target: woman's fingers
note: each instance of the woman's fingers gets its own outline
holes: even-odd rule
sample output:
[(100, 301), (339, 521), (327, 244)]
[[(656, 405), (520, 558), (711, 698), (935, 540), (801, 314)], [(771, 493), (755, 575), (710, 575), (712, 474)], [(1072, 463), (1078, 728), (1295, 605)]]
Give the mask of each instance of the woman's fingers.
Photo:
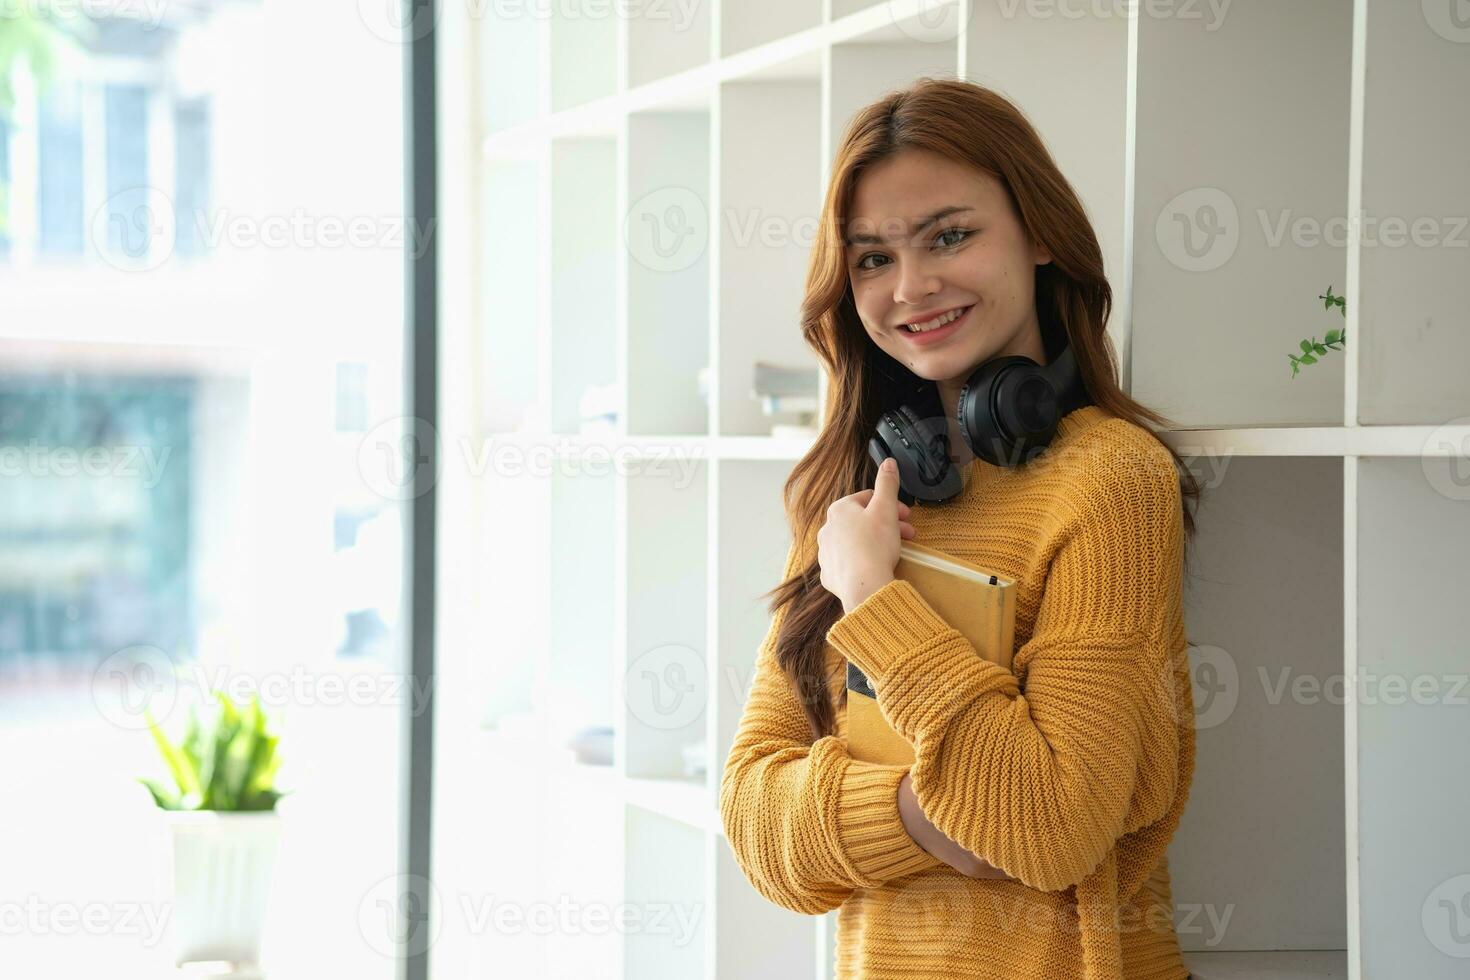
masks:
[(901, 520), (899, 523), (901, 538), (905, 540), (913, 540), (916, 534), (915, 529), (908, 523)]
[[(873, 493), (873, 489), (869, 488), (850, 494), (848, 498), (849, 499), (865, 508), (871, 500)], [(898, 503), (898, 513), (900, 518), (908, 518), (911, 508), (900, 500)]]

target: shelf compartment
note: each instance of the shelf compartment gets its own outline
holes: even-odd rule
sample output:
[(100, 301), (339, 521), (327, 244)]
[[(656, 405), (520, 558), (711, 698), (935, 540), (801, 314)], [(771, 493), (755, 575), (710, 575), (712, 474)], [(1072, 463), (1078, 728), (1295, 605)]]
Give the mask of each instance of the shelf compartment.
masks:
[[(583, 419), (581, 398), (592, 388), (610, 389), (617, 382), (617, 265), (615, 259), (617, 240), (616, 139), (555, 139), (550, 145), (551, 215), (550, 370), (545, 381), (550, 389), (551, 426), (556, 433), (576, 433), (614, 428), (617, 420)], [(524, 331), (519, 331), (522, 345), (526, 342)]]
[[(911, 39), (893, 24), (887, 24), (881, 31), (831, 46), (828, 100), (824, 108), (824, 121), (831, 136), (821, 168), (824, 190), (838, 146), (854, 115), (864, 107), (892, 90), (908, 86), (920, 76), (957, 78), (959, 67), (957, 42), (953, 40), (930, 41)], [(890, 40), (895, 33), (901, 40)]]
[(547, 422), (538, 405), (544, 365), (550, 357), (550, 311), (544, 288), (549, 278), (549, 242), (542, 208), (550, 208), (544, 160), (488, 160), (482, 167), (480, 223), (485, 230), (480, 250), (479, 279), (483, 283), (476, 317), (481, 325), (477, 358), (482, 379), (480, 421), (486, 432), (512, 431), (524, 425), (535, 427)]
[(1462, 975), (1468, 945), (1463, 930), (1465, 896), (1470, 890), (1470, 835), (1466, 834), (1466, 788), (1470, 783), (1470, 762), (1461, 748), (1470, 743), (1465, 635), (1465, 555), (1470, 552), (1470, 484), (1464, 459), (1362, 459), (1356, 461), (1356, 650), (1355, 729), (1358, 763), (1355, 803), (1362, 975), (1443, 978)]
[(549, 31), (546, 41), (549, 49), (549, 110), (555, 113), (613, 95), (618, 91), (618, 63), (622, 17), (618, 8), (585, 0), (585, 3), (556, 5), (550, 17), (532, 17), (535, 21), (544, 19)]
[(722, 57), (755, 48), (819, 26), (822, 19), (822, 0), (745, 0), (738, 4), (732, 2), (722, 3), (719, 44)]
[(473, 690), (479, 697), (466, 708), (481, 725), (494, 728), (506, 717), (535, 713), (539, 691), (544, 687), (544, 667), (552, 640), (552, 494), (548, 480), (492, 474), (474, 484), (479, 512), (496, 517), (514, 514), (515, 520), (491, 519), (479, 523), (474, 553), (509, 557), (481, 563), (483, 593), (474, 617), (476, 625), (494, 624), (494, 638), (475, 651), (462, 651), (457, 645), (445, 654), (465, 683), (436, 693), (436, 699), (459, 706)]
[(697, 462), (685, 470), (674, 466), (619, 476), (621, 501), (619, 520), (626, 606), (623, 625), (626, 651), (618, 672), (622, 724), (618, 752), (625, 775), (633, 778), (684, 779), (686, 752), (698, 751), (705, 739), (709, 692), (709, 673), (706, 653), (707, 465)]
[[(818, 918), (798, 914), (773, 903), (760, 894), (745, 876), (724, 839), (720, 838), (712, 842), (714, 883), (711, 891), (715, 922), (711, 940), (715, 946), (711, 959), (714, 965), (711, 980), (744, 980), (756, 977), (778, 977), (782, 980), (816, 980), (818, 966), (815, 951)], [(750, 937), (759, 937), (759, 941), (750, 941)]]
[(1037, 130), (1061, 172), (1079, 196), (1097, 236), (1114, 303), (1108, 330), (1121, 361), (1126, 355), (1127, 256), (1127, 195), (1118, 192), (1128, 184), (1129, 125), (1129, 20), (1125, 17), (1017, 17), (1004, 4), (964, 3), (969, 19), (961, 69), (965, 79), (998, 91), (1017, 106)]
[(1136, 171), (1131, 356), (1132, 396), (1184, 427), (1342, 424), (1345, 369), (1342, 354), (1328, 355), (1293, 378), (1288, 354), (1300, 354), (1299, 341), (1342, 325), (1341, 315), (1317, 298), (1329, 285), (1345, 291), (1346, 254), (1313, 230), (1343, 219), (1347, 198), (1353, 8), (1328, 0), (1237, 8), (1224, 18), (1138, 17)]
[[(636, 917), (629, 920), (624, 939), (623, 976), (643, 980), (686, 980), (704, 975), (708, 912), (705, 894), (705, 836), (700, 830), (635, 806), (625, 809), (624, 869), (624, 903)], [(606, 975), (605, 967), (585, 975)]]
[[(1359, 376), (1357, 419), (1366, 424), (1439, 424), (1449, 420), (1470, 421), (1470, 390), (1463, 367), (1470, 362), (1470, 341), (1466, 310), (1470, 308), (1470, 276), (1465, 275), (1470, 254), (1470, 195), (1466, 182), (1466, 162), (1470, 157), (1470, 131), (1463, 125), (1445, 126), (1441, 110), (1448, 93), (1470, 91), (1470, 60), (1465, 57), (1470, 31), (1451, 20), (1456, 5), (1365, 3), (1366, 61), (1363, 78), (1361, 207), (1364, 215), (1356, 312)], [(1355, 303), (1350, 296), (1347, 307), (1351, 322)]]
[(704, 65), (709, 61), (711, 49), (711, 5), (706, 3), (669, 3), (665, 4), (648, 4), (636, 9), (638, 14), (623, 18), (627, 32), (624, 88), (638, 87)]
[[(1184, 949), (1231, 950), (1346, 949), (1346, 866), (1344, 796), (1344, 708), (1341, 696), (1343, 630), (1342, 463), (1335, 458), (1238, 459), (1206, 489), (1185, 579), (1185, 619), (1195, 693), (1196, 763), (1188, 804), (1168, 854), (1177, 929)], [(1195, 471), (1207, 483), (1213, 474)]]
[(718, 286), (717, 426), (719, 435), (752, 436), (770, 435), (772, 423), (754, 394), (754, 370), (758, 360), (786, 367), (817, 367), (817, 359), (802, 340), (799, 317), (803, 281), (817, 221), (820, 198), (820, 82), (796, 79), (783, 81), (744, 81), (721, 84), (718, 94), (718, 186), (715, 206), (721, 218), (717, 242)]
[(482, 132), (492, 133), (507, 131), (532, 123), (543, 115), (550, 104), (547, 94), (549, 74), (547, 23), (541, 18), (515, 15), (493, 4), (484, 9), (481, 16), (475, 18), (474, 60), (477, 90), (478, 120)]
[(753, 678), (757, 653), (770, 627), (770, 618), (760, 594), (778, 585), (791, 542), (781, 498), (782, 485), (792, 469), (788, 462), (724, 460), (717, 464), (716, 490), (711, 502), (719, 544), (714, 572), (715, 588), (710, 600), (713, 610), (711, 636), (716, 676), (712, 730), (712, 786), (719, 783)]
[(626, 271), (626, 431), (630, 434), (705, 434), (708, 430), (709, 408), (699, 388), (699, 371), (709, 363), (710, 338), (710, 121), (708, 112), (639, 112), (627, 118), (626, 203), (620, 215), (619, 259)]
[[(551, 610), (546, 664), (538, 688), (536, 704), (547, 720), (547, 735), (551, 747), (559, 750), (577, 733), (588, 727), (616, 728), (616, 715), (609, 681), (614, 675), (614, 632), (616, 619), (613, 595), (607, 585), (613, 579), (615, 555), (615, 476), (558, 468), (551, 474), (552, 518), (550, 533)], [(505, 523), (516, 523), (520, 515), (508, 510)]]

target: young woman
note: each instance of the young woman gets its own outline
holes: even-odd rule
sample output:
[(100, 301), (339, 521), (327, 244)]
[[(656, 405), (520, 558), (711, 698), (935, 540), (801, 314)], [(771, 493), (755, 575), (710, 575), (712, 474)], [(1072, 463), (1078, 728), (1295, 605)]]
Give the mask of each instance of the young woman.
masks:
[[(957, 80), (924, 79), (858, 112), (838, 150), (811, 260), (801, 318), (804, 337), (825, 363), (831, 379), (823, 429), (784, 487), (793, 543), (771, 606), (773, 617), (722, 779), (720, 805), (730, 847), (748, 879), (769, 901), (808, 915), (839, 908), (836, 973), (842, 978), (1181, 980), (1187, 976), (1174, 930), (1166, 850), (1184, 809), (1194, 767), (1194, 716), (1181, 602), (1186, 542), (1200, 486), (1144, 422), (1169, 423), (1122, 392), (1105, 326), (1112, 301), (1097, 239), (1079, 200), (1020, 111), (993, 91)], [(955, 418), (963, 386), (981, 364), (1015, 354), (1045, 366), (1070, 347), (1086, 400), (1065, 412), (1041, 455), (993, 463), (971, 452)], [(893, 578), (901, 540), (911, 538), (1017, 581), (1015, 654), (1010, 670), (986, 661), (904, 581)], [(904, 505), (892, 462), (876, 468), (866, 448), (882, 412), (909, 403), (918, 417), (947, 420), (949, 462), (964, 475), (963, 490), (943, 503)], [(865, 673), (884, 715), (915, 747), (911, 767), (852, 760), (845, 743), (846, 663)]]

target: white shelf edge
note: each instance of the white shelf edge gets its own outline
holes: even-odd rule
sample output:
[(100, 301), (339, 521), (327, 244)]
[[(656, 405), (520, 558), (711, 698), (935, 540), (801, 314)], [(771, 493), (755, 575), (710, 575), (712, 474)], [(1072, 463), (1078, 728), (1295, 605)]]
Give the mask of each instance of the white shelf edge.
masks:
[(1417, 425), (1226, 428), (1161, 430), (1158, 434), (1180, 454), (1220, 456), (1327, 456), (1434, 457), (1464, 455), (1463, 447), (1470, 444), (1470, 424), (1451, 424), (1441, 426)]
[(622, 798), (625, 803), (703, 831), (722, 833), (722, 822), (718, 812), (710, 803), (708, 785), (702, 781), (667, 778), (625, 777), (621, 787)]
[[(1158, 430), (1159, 437), (1184, 456), (1230, 457), (1322, 456), (1327, 457), (1439, 457), (1464, 456), (1470, 443), (1470, 424), (1441, 425), (1301, 426)], [(482, 441), (523, 448), (549, 446), (555, 458), (582, 455), (592, 451), (632, 459), (665, 459), (672, 455), (699, 460), (798, 461), (812, 448), (815, 439), (756, 435), (627, 435), (612, 433), (563, 433), (536, 431), (486, 433)]]
[(1212, 950), (1208, 951), (1183, 951), (1183, 958), (1194, 980), (1347, 980), (1347, 952), (1343, 950), (1307, 950), (1229, 951)]
[(889, 0), (843, 17), (665, 77), (550, 114), (539, 119), (490, 133), (482, 142), (482, 153), (487, 159), (520, 158), (549, 139), (574, 136), (602, 136), (610, 138), (616, 133), (617, 120), (629, 113), (666, 106), (687, 111), (692, 105), (706, 103), (718, 83), (749, 78), (771, 68), (820, 52), (827, 46), (872, 37), (877, 44), (883, 41), (875, 35), (910, 19), (933, 16), (934, 12), (961, 0)]

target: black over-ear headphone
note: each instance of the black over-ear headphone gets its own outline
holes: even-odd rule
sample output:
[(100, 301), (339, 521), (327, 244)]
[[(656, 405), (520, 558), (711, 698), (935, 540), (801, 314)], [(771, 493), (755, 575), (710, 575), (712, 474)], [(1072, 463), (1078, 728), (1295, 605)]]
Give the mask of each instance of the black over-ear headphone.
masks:
[[(1060, 419), (1077, 408), (1092, 403), (1068, 344), (1058, 357), (1043, 366), (1023, 355), (1006, 355), (986, 361), (970, 374), (958, 400), (956, 418), (962, 438), (975, 456), (997, 466), (1013, 466), (1029, 461), (1045, 449), (1053, 437)], [(924, 418), (907, 404), (882, 412), (867, 448), (876, 466), (889, 456), (896, 458), (900, 480), (899, 498), (905, 503), (942, 503), (956, 496), (964, 487), (964, 474), (950, 461), (948, 428), (942, 416)]]

